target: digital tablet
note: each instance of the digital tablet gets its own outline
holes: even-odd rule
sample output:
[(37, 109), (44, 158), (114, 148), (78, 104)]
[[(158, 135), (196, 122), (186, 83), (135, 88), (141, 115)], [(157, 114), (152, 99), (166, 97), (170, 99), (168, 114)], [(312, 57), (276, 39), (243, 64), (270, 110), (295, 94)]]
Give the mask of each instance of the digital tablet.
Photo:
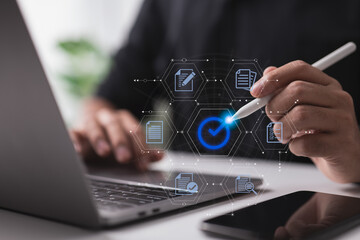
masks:
[(202, 230), (239, 239), (330, 239), (360, 224), (360, 198), (349, 197), (317, 192), (301, 191), (286, 195), (273, 199), (220, 216), (204, 221), (201, 226)]

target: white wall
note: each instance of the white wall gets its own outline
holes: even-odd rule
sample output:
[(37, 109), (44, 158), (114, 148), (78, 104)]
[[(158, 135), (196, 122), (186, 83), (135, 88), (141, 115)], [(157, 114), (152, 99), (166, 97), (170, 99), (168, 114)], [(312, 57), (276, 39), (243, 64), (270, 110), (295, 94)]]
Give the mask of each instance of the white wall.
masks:
[(78, 103), (74, 103), (75, 99), (70, 96), (66, 91), (59, 78), (58, 74), (65, 65), (63, 57), (57, 48), (56, 43), (61, 40), (68, 39), (75, 39), (85, 37), (92, 39), (95, 42), (104, 50), (109, 53), (113, 52), (121, 46), (126, 40), (130, 29), (137, 16), (138, 12), (143, 0), (41, 0), (18, 0), (22, 10), (41, 59), (59, 105), (62, 113), (67, 123), (72, 124), (77, 118), (80, 112)]

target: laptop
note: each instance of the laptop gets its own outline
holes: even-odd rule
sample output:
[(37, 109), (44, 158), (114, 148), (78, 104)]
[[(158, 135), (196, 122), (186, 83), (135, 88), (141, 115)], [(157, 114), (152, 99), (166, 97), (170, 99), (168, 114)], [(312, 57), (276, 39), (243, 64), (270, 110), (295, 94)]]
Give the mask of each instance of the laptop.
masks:
[[(191, 204), (196, 204), (227, 196), (224, 190), (221, 186), (209, 186), (199, 194), (201, 186), (193, 185), (190, 190), (175, 186), (191, 180), (204, 183), (211, 182), (221, 182), (225, 176), (206, 175), (194, 176), (189, 173), (178, 173), (150, 172), (154, 178), (161, 176), (167, 179), (163, 185), (145, 182), (139, 176), (117, 168), (111, 167), (106, 170), (100, 167), (86, 171), (82, 161), (76, 153), (74, 149), (36, 52), (18, 6), (15, 0), (1, 0), (0, 8), (0, 130), (0, 207), (11, 210), (89, 228), (97, 228), (125, 223), (185, 207)], [(262, 183), (261, 179), (252, 179), (256, 188)], [(229, 194), (235, 193), (235, 187), (231, 187)], [(115, 175), (111, 170), (118, 169)], [(189, 191), (196, 188), (197, 192)], [(110, 174), (105, 174), (108, 169)]]

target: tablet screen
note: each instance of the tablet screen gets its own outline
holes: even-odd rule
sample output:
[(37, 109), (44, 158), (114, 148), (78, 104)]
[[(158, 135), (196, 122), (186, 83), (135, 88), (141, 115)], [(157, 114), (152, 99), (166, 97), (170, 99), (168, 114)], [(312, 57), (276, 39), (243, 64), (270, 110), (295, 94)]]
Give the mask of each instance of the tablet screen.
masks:
[(249, 207), (205, 221), (203, 225), (210, 229), (202, 229), (244, 239), (252, 238), (256, 239), (260, 238), (271, 239), (301, 239), (321, 233), (345, 223), (350, 223), (360, 218), (360, 199), (350, 197), (321, 193), (308, 192), (302, 191), (280, 197)]

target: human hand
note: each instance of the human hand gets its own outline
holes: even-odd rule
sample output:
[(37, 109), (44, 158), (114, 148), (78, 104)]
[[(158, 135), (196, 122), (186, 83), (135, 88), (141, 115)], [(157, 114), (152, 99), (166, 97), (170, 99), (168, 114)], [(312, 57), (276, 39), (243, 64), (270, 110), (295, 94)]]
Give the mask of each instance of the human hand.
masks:
[(76, 150), (82, 155), (84, 159), (89, 159), (93, 153), (103, 158), (112, 157), (121, 164), (134, 164), (139, 170), (143, 171), (148, 168), (149, 163), (160, 160), (163, 156), (162, 152), (152, 151), (144, 153), (139, 146), (135, 139), (136, 136), (142, 146), (146, 146), (145, 137), (137, 119), (132, 114), (126, 110), (116, 110), (108, 108), (103, 108), (87, 115), (77, 129), (72, 130), (70, 134)]
[[(360, 182), (360, 134), (358, 124), (355, 113), (353, 101), (351, 95), (344, 91), (338, 81), (319, 70), (302, 61), (295, 61), (278, 68), (274, 67), (269, 67), (264, 71), (264, 75), (259, 81), (254, 84), (251, 93), (254, 97), (263, 97), (275, 92), (275, 95), (266, 106), (266, 113), (272, 122), (283, 122), (283, 143), (289, 143), (289, 147), (292, 153), (298, 156), (309, 157), (325, 175), (334, 181), (342, 183), (351, 182)], [(289, 122), (295, 126), (296, 130), (295, 133), (292, 129)], [(279, 112), (284, 115), (276, 114)]]

